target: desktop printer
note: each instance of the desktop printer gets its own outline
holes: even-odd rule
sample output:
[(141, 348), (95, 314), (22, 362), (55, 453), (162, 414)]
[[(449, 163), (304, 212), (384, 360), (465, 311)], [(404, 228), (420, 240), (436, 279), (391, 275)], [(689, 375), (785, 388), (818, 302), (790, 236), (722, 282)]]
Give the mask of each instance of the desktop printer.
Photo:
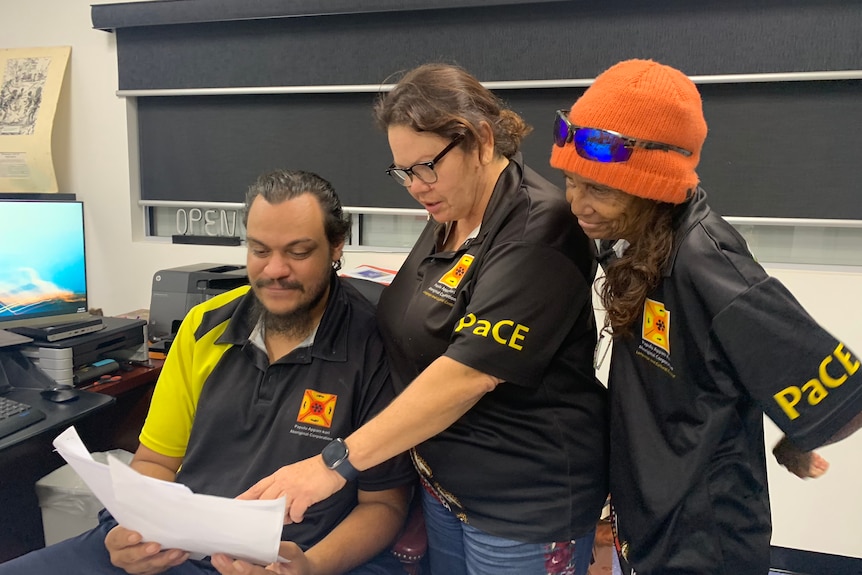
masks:
[(184, 317), (192, 307), (226, 291), (249, 284), (245, 266), (203, 263), (161, 270), (155, 273), (153, 278), (149, 316), (148, 332), (151, 351), (167, 351)]

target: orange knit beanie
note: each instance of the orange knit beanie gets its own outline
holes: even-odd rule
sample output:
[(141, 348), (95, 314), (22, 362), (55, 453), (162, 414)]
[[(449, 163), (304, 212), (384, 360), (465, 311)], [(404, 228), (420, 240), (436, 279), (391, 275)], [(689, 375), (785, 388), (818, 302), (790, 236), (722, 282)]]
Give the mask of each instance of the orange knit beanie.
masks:
[(683, 203), (698, 184), (696, 170), (707, 131), (700, 95), (694, 83), (680, 71), (650, 60), (626, 60), (604, 71), (573, 105), (567, 118), (575, 126), (610, 130), (629, 137), (673, 145), (692, 152), (691, 156), (665, 150), (636, 148), (626, 162), (606, 163), (589, 160), (578, 155), (573, 143), (568, 143), (563, 147), (553, 146), (550, 162), (552, 166), (633, 195), (664, 202)]

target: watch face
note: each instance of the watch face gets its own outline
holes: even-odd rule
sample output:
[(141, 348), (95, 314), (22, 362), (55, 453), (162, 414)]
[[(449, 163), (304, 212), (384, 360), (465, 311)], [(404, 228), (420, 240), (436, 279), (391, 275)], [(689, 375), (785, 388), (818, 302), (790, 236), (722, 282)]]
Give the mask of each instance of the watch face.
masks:
[(348, 451), (346, 445), (341, 441), (336, 439), (329, 443), (323, 450), (321, 454), (325, 464), (331, 469), (334, 469), (346, 459)]

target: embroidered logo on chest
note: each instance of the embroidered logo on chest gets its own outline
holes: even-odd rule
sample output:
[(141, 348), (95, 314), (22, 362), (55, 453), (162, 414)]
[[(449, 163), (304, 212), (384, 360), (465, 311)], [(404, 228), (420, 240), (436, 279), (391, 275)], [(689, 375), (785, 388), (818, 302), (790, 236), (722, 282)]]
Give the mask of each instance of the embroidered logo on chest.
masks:
[(323, 393), (310, 389), (306, 389), (302, 401), (297, 418), (297, 422), (314, 425), (327, 428), (331, 427), (337, 399), (337, 395)]
[(662, 348), (668, 353), (670, 353), (669, 335), (670, 335), (670, 311), (666, 309), (662, 302), (655, 301), (647, 298), (644, 305), (644, 316), (642, 330), (642, 336), (643, 340), (648, 341)]
[(474, 259), (474, 255), (464, 254), (455, 265), (442, 276), (437, 282), (425, 289), (423, 293), (427, 296), (440, 302), (452, 306), (455, 301), (456, 290), (460, 283), (466, 275)]
[(457, 264), (444, 275), (438, 282), (442, 283), (452, 288), (456, 288), (466, 274), (475, 257), (466, 253), (460, 259)]
[(647, 361), (673, 377), (675, 377), (674, 368), (670, 361), (670, 345), (671, 313), (662, 302), (646, 298), (644, 306), (642, 329), (642, 339), (635, 354)]

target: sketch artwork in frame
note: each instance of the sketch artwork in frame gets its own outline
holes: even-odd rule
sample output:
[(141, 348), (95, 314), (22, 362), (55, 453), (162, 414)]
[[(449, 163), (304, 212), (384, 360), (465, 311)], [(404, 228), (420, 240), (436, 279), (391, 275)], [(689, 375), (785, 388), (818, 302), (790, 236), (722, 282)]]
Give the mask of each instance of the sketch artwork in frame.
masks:
[(67, 47), (0, 49), (0, 192), (57, 192), (58, 188), (52, 157), (52, 137), (56, 111), (71, 50)]

